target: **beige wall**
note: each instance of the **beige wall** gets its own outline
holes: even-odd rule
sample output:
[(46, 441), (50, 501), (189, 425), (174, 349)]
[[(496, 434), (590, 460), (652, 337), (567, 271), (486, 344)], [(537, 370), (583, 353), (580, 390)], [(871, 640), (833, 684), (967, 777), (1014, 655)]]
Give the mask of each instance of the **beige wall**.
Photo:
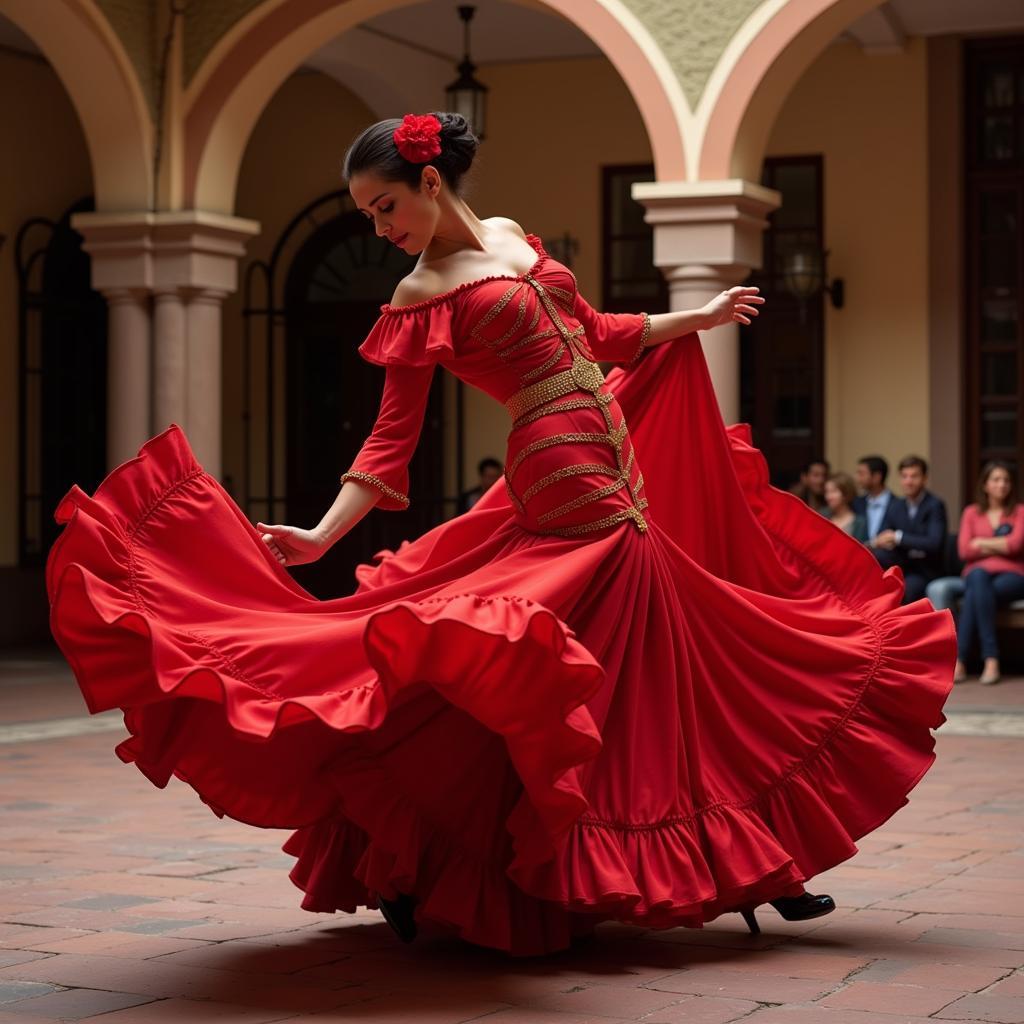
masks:
[(0, 252), (0, 479), (5, 483), (0, 489), (0, 567), (17, 564), (18, 485), (18, 293), (14, 257), (15, 237), (23, 222), (37, 215), (58, 219), (70, 205), (93, 190), (89, 159), (81, 128), (65, 90), (48, 64), (41, 60), (0, 50), (0, 97), (16, 97), (16, 102), (0, 102), (0, 137), (4, 140), (0, 171), (0, 233), (8, 236)]
[(780, 156), (821, 153), (824, 158), (825, 237), (830, 273), (846, 280), (846, 306), (838, 311), (826, 306), (826, 455), (835, 467), (852, 470), (858, 457), (879, 452), (893, 464), (910, 451), (935, 460), (943, 454), (929, 449), (927, 69), (924, 41), (914, 38), (902, 54), (867, 56), (853, 43), (838, 43), (828, 48), (795, 86), (772, 131), (767, 154)]

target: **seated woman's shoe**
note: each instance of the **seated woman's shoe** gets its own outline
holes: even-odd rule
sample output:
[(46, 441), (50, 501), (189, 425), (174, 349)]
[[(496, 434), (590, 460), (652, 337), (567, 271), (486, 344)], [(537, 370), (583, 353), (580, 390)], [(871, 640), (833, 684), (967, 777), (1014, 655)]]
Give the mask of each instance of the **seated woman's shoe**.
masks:
[(376, 897), (380, 911), (385, 920), (403, 942), (408, 943), (412, 942), (417, 934), (417, 927), (414, 917), (415, 901), (413, 897), (400, 892), (395, 900), (386, 899), (378, 892)]
[(997, 659), (986, 659), (983, 671), (978, 681), (983, 685), (994, 685), (1001, 681), (1000, 665)]
[(953, 679), (954, 684), (965, 683), (968, 677), (966, 668), (963, 662), (958, 660), (955, 665)]
[[(832, 896), (826, 894), (814, 895), (806, 892), (796, 897), (781, 897), (769, 902), (786, 921), (798, 921), (811, 919), (826, 915), (837, 908)], [(754, 906), (739, 910), (752, 935), (760, 934), (760, 928), (755, 916)]]

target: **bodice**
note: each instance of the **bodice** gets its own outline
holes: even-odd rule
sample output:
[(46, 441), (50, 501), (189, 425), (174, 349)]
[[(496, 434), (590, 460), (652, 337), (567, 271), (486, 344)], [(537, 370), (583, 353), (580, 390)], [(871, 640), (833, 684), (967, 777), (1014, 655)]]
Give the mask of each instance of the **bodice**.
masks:
[[(480, 389), (505, 405), (511, 418), (503, 481), (520, 524), (533, 532), (575, 536), (631, 520), (639, 531), (645, 531), (643, 482), (621, 410), (607, 386), (597, 358), (631, 363), (642, 353), (650, 321), (645, 314), (597, 314), (581, 298), (572, 272), (546, 254), (535, 237), (531, 236), (539, 255), (533, 266), (523, 275), (491, 277), (468, 283), (420, 304), (381, 307), (381, 320), (359, 351), (378, 362), (437, 361), (467, 384)], [(411, 338), (410, 323), (418, 323)]]

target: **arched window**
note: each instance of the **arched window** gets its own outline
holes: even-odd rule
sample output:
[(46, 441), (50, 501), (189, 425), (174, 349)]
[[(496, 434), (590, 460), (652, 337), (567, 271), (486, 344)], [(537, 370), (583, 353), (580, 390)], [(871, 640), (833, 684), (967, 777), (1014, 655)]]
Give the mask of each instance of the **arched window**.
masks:
[(58, 503), (74, 482), (91, 494), (106, 473), (107, 306), (103, 296), (91, 288), (89, 258), (81, 247), (82, 237), (69, 226), (72, 214), (94, 210), (91, 197), (74, 204), (57, 222), (40, 216), (23, 223), (14, 242), (14, 258), (18, 278), (19, 432), (19, 566), (40, 566), (60, 530), (52, 517)]

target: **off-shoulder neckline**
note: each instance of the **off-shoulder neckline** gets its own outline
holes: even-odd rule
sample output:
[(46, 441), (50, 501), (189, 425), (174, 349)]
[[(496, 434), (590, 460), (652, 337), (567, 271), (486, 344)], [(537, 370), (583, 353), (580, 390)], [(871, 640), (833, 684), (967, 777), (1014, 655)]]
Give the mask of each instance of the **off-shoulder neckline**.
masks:
[(384, 303), (380, 308), (380, 312), (385, 315), (399, 315), (414, 312), (442, 304), (458, 294), (492, 281), (523, 281), (534, 273), (548, 257), (540, 237), (532, 233), (527, 233), (526, 238), (537, 254), (537, 258), (528, 270), (518, 275), (505, 274), (491, 275), (464, 282), (450, 289), (424, 300), (409, 304), (396, 306)]

